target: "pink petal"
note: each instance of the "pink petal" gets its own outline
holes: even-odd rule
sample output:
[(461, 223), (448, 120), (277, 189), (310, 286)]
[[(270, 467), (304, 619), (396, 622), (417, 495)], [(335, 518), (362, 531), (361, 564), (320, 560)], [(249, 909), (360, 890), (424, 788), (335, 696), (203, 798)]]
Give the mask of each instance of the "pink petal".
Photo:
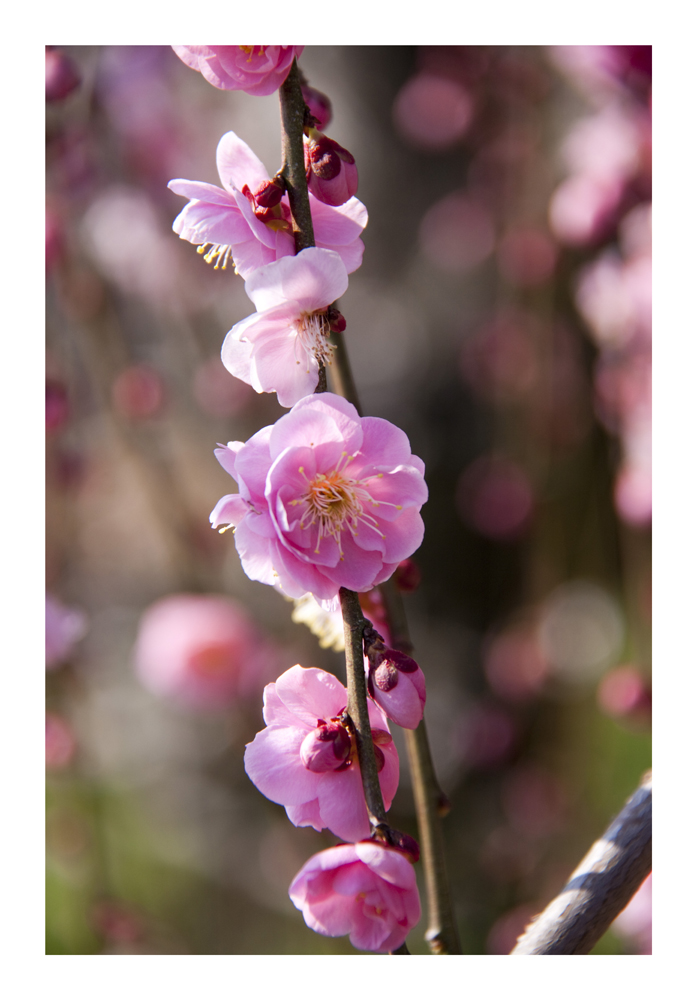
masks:
[(295, 332), (287, 328), (281, 329), (277, 328), (263, 339), (256, 339), (252, 347), (251, 364), (252, 384), (258, 391), (277, 392), (278, 403), (289, 408), (305, 396), (314, 392), (318, 382), (319, 370), (317, 359), (303, 349)]
[(243, 498), (238, 494), (234, 494), (225, 496), (219, 500), (209, 517), (212, 527), (217, 528), (228, 524), (239, 525), (242, 520), (248, 513), (249, 508)]
[(235, 464), (238, 452), (245, 446), (244, 442), (238, 441), (228, 442), (226, 446), (221, 445), (213, 451), (222, 468), (227, 472), (236, 480)]
[(384, 419), (375, 417), (364, 417), (361, 422), (364, 438), (360, 454), (366, 459), (366, 468), (374, 467), (379, 471), (399, 465), (411, 465), (411, 447), (407, 435), (398, 427)]
[(383, 847), (375, 843), (360, 842), (355, 844), (356, 856), (377, 875), (389, 883), (402, 889), (408, 890), (416, 888), (416, 880), (414, 868), (404, 855), (395, 850)]
[(294, 715), (311, 729), (317, 727), (317, 720), (321, 718), (327, 720), (339, 714), (346, 706), (347, 695), (346, 690), (339, 680), (331, 674), (316, 668), (305, 668), (297, 665), (284, 672), (276, 681), (276, 692), (279, 698)]
[(250, 238), (242, 242), (236, 243), (233, 248), (233, 256), (237, 272), (244, 280), (255, 270), (275, 260), (274, 250), (259, 241), (249, 229), (248, 234)]
[(268, 799), (282, 805), (298, 805), (315, 798), (318, 776), (304, 767), (300, 757), (300, 746), (308, 730), (303, 727), (270, 726), (257, 734), (252, 743), (246, 745), (244, 760), (245, 770), (250, 779)]
[(286, 812), (291, 823), (298, 827), (303, 827), (310, 826), (319, 832), (326, 827), (320, 816), (317, 798), (300, 805), (286, 805)]
[(360, 237), (368, 221), (368, 214), (366, 208), (357, 198), (353, 197), (342, 205), (335, 207), (327, 205), (310, 194), (310, 202), (316, 244), (326, 244), (334, 249), (351, 244)]
[(273, 585), (275, 581), (274, 569), (272, 559), (272, 541), (253, 532), (249, 527), (246, 518), (237, 527), (235, 531), (235, 543), (244, 571), (250, 579)]
[(402, 511), (400, 515), (395, 521), (388, 524), (384, 521), (386, 537), (385, 560), (389, 562), (399, 562), (411, 556), (421, 545), (424, 535), (424, 524), (419, 512), (412, 507)]
[(254, 237), (273, 252), (275, 257), (276, 237), (276, 233), (268, 227), (260, 220), (256, 216), (250, 203), (246, 196), (240, 192), (237, 188), (233, 188), (232, 192), (235, 198), (237, 206), (248, 225)]
[(358, 765), (354, 764), (348, 770), (340, 772), (327, 772), (321, 775), (318, 784), (317, 794), (320, 814), (325, 824), (336, 836), (348, 841), (356, 841), (371, 835), (360, 772)]
[(335, 250), (340, 256), (348, 274), (351, 274), (361, 266), (365, 247), (363, 241), (359, 239), (350, 244), (344, 245), (330, 246), (320, 242), (317, 243), (317, 247)]
[(216, 153), (216, 159), (219, 175), (226, 189), (231, 192), (234, 187), (241, 191), (244, 186), (248, 185), (251, 191), (255, 191), (263, 182), (269, 179), (268, 172), (263, 164), (246, 143), (233, 132), (230, 131), (223, 135), (219, 142)]
[(238, 213), (237, 204), (233, 196), (219, 187), (210, 183), (180, 179), (172, 179), (166, 186), (175, 193), (194, 201), (202, 202), (207, 205), (214, 205), (234, 209)]

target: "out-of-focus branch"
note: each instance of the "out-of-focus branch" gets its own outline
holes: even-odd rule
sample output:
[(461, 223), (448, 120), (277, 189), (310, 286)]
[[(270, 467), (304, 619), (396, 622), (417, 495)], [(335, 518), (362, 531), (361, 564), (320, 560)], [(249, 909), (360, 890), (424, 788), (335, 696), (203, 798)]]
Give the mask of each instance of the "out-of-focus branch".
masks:
[[(453, 913), (445, 861), (445, 854), (440, 816), (447, 814), (449, 803), (438, 783), (430, 751), (425, 721), (421, 720), (416, 730), (405, 730), (405, 734), (418, 824), (420, 845), (426, 883), (429, 921), (425, 937), (434, 954), (461, 954), (461, 948), (457, 927)], [(402, 596), (392, 578), (380, 587), (385, 607), (392, 646), (409, 655), (413, 652)]]
[(511, 955), (571, 954), (588, 954), (632, 897), (652, 869), (652, 779), (649, 771), (639, 787), (599, 840), (595, 842), (560, 893), (532, 923), (519, 939)]

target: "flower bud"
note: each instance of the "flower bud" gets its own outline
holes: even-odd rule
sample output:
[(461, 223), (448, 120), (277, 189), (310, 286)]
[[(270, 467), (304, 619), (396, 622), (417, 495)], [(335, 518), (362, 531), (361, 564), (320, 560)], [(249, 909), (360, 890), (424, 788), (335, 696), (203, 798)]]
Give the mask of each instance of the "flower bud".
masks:
[(331, 332), (342, 333), (346, 330), (346, 320), (340, 311), (334, 306), (330, 306), (327, 311), (327, 316), (329, 324), (329, 328)]
[(401, 591), (406, 593), (410, 593), (416, 590), (421, 581), (421, 573), (419, 568), (412, 558), (408, 558), (399, 563), (395, 572), (394, 577), (397, 588)]
[(73, 62), (64, 54), (56, 49), (47, 47), (45, 55), (46, 89), (46, 101), (53, 101), (61, 100), (70, 94), (81, 82), (81, 78)]
[(264, 181), (258, 188), (253, 195), (257, 205), (263, 208), (272, 208), (279, 204), (284, 194), (284, 186), (275, 178)]
[(415, 660), (400, 651), (386, 648), (381, 651), (374, 648), (380, 643), (374, 642), (369, 647), (368, 690), (372, 698), (383, 710), (389, 718), (404, 728), (415, 729), (423, 717), (423, 709), (426, 698), (425, 680), (422, 672)]
[(348, 756), (351, 748), (350, 738), (345, 728), (338, 723), (322, 723), (308, 734), (301, 743), (300, 754), (303, 765), (309, 770), (316, 773), (336, 770), (341, 767)]
[(330, 100), (325, 94), (314, 88), (304, 84), (301, 88), (304, 101), (310, 113), (315, 120), (317, 129), (324, 131), (332, 119), (332, 109)]
[(358, 175), (354, 157), (336, 142), (315, 129), (309, 129), (309, 136), (305, 138), (305, 163), (308, 186), (312, 194), (321, 201), (332, 206), (342, 205), (356, 193), (358, 182)]
[(414, 838), (409, 835), (392, 829), (390, 839), (391, 846), (402, 852), (412, 863), (418, 862), (420, 855), (420, 848), (418, 843)]

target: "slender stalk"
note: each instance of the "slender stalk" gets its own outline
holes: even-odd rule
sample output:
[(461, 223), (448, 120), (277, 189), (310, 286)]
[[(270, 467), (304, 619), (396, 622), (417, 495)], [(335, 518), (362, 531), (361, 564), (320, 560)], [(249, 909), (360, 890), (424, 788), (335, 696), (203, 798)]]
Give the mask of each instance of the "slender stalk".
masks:
[(511, 955), (588, 954), (613, 921), (625, 907), (651, 870), (652, 864), (652, 779), (649, 771), (639, 787), (599, 840), (594, 843), (559, 894), (531, 924), (519, 939)]
[[(441, 819), (449, 810), (449, 802), (439, 786), (432, 760), (425, 722), (423, 718), (416, 730), (405, 730), (405, 735), (416, 810), (420, 844), (426, 884), (429, 922), (425, 937), (432, 952), (436, 954), (461, 954), (461, 948), (457, 926), (453, 914), (445, 858)], [(409, 655), (413, 652), (403, 600), (392, 578), (391, 579), (380, 587), (385, 607), (393, 647)]]
[(331, 335), (330, 339), (335, 348), (333, 361), (330, 370), (331, 383), (335, 392), (353, 404), (361, 416), (362, 412), (349, 360), (343, 333), (336, 333)]
[[(280, 173), (285, 183), (291, 211), (296, 254), (315, 245), (314, 235), (305, 168), (303, 138), (306, 110), (297, 63), (294, 59), (290, 72), (279, 90), (280, 104), (283, 164)], [(319, 361), (319, 375), (316, 393), (327, 391), (327, 379), (325, 365)]]
[(363, 628), (367, 624), (356, 593), (341, 587), (339, 592), (344, 628), (348, 699), (347, 711), (355, 732), (359, 764), (370, 823), (374, 831), (380, 824), (388, 823), (380, 786), (368, 712), (363, 653)]

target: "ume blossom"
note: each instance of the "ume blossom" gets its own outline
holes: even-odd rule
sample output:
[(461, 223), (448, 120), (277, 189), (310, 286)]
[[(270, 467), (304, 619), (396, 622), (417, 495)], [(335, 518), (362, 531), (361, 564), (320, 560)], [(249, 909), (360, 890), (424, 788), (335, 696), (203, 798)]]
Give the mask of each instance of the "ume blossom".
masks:
[(186, 65), (201, 73), (207, 81), (217, 88), (225, 90), (242, 90), (253, 96), (266, 96), (279, 89), (289, 73), (294, 58), (301, 56), (304, 46), (210, 46), (174, 45), (173, 50)]
[(245, 290), (256, 306), (257, 312), (236, 324), (226, 336), (221, 353), (223, 363), (230, 373), (251, 385), (258, 392), (276, 392), (281, 405), (289, 407), (314, 391), (318, 383), (319, 364), (332, 364), (332, 347), (328, 341), (329, 325), (327, 307), (348, 288), (348, 275), (339, 255), (329, 250), (312, 247), (304, 250), (296, 256), (284, 258), (254, 271), (245, 284)]
[[(248, 146), (233, 132), (226, 132), (217, 146), (216, 161), (223, 188), (204, 182), (176, 178), (168, 183), (170, 190), (191, 200), (173, 222), (173, 230), (183, 239), (197, 245), (206, 262), (224, 270), (231, 259), (238, 273), (246, 279), (259, 267), (295, 253), (288, 196), (278, 188), (278, 193), (273, 191), (270, 177), (264, 165)], [(341, 257), (349, 274), (361, 266), (364, 246), (360, 236), (368, 221), (366, 208), (355, 196), (337, 207), (325, 204), (310, 193), (310, 205), (316, 246), (336, 251)]]
[(239, 493), (223, 496), (209, 517), (214, 528), (235, 526), (235, 543), (245, 571), (251, 579), (280, 587), (287, 596), (300, 597), (308, 591), (321, 600), (335, 599), (341, 586), (361, 593), (388, 579), (402, 560), (413, 554), (423, 540), (424, 526), (419, 512), (428, 495), (422, 459), (412, 455), (408, 438), (399, 428), (381, 418), (359, 416), (354, 406), (340, 396), (328, 392), (305, 397), (274, 425), (263, 428), (246, 442), (232, 442), (215, 450), (220, 464), (239, 483)]
[[(295, 826), (311, 826), (318, 831), (327, 827), (337, 836), (346, 840), (356, 840), (370, 835), (370, 830), (355, 742), (343, 715), (347, 705), (347, 691), (334, 676), (315, 668), (305, 668), (295, 665), (264, 689), (264, 721), (268, 724), (245, 749), (245, 769), (252, 782), (271, 800), (285, 806), (289, 818)], [(390, 806), (398, 785), (399, 761), (384, 715), (377, 706), (369, 704), (369, 714), (381, 788), (386, 808)]]
[(302, 911), (306, 924), (317, 933), (333, 937), (347, 935), (356, 949), (384, 953), (395, 951), (403, 944), (409, 931), (417, 924), (421, 914), (420, 900), (413, 867), (402, 853), (372, 840), (331, 847), (311, 857), (296, 876), (289, 889), (290, 898), (296, 907)]

